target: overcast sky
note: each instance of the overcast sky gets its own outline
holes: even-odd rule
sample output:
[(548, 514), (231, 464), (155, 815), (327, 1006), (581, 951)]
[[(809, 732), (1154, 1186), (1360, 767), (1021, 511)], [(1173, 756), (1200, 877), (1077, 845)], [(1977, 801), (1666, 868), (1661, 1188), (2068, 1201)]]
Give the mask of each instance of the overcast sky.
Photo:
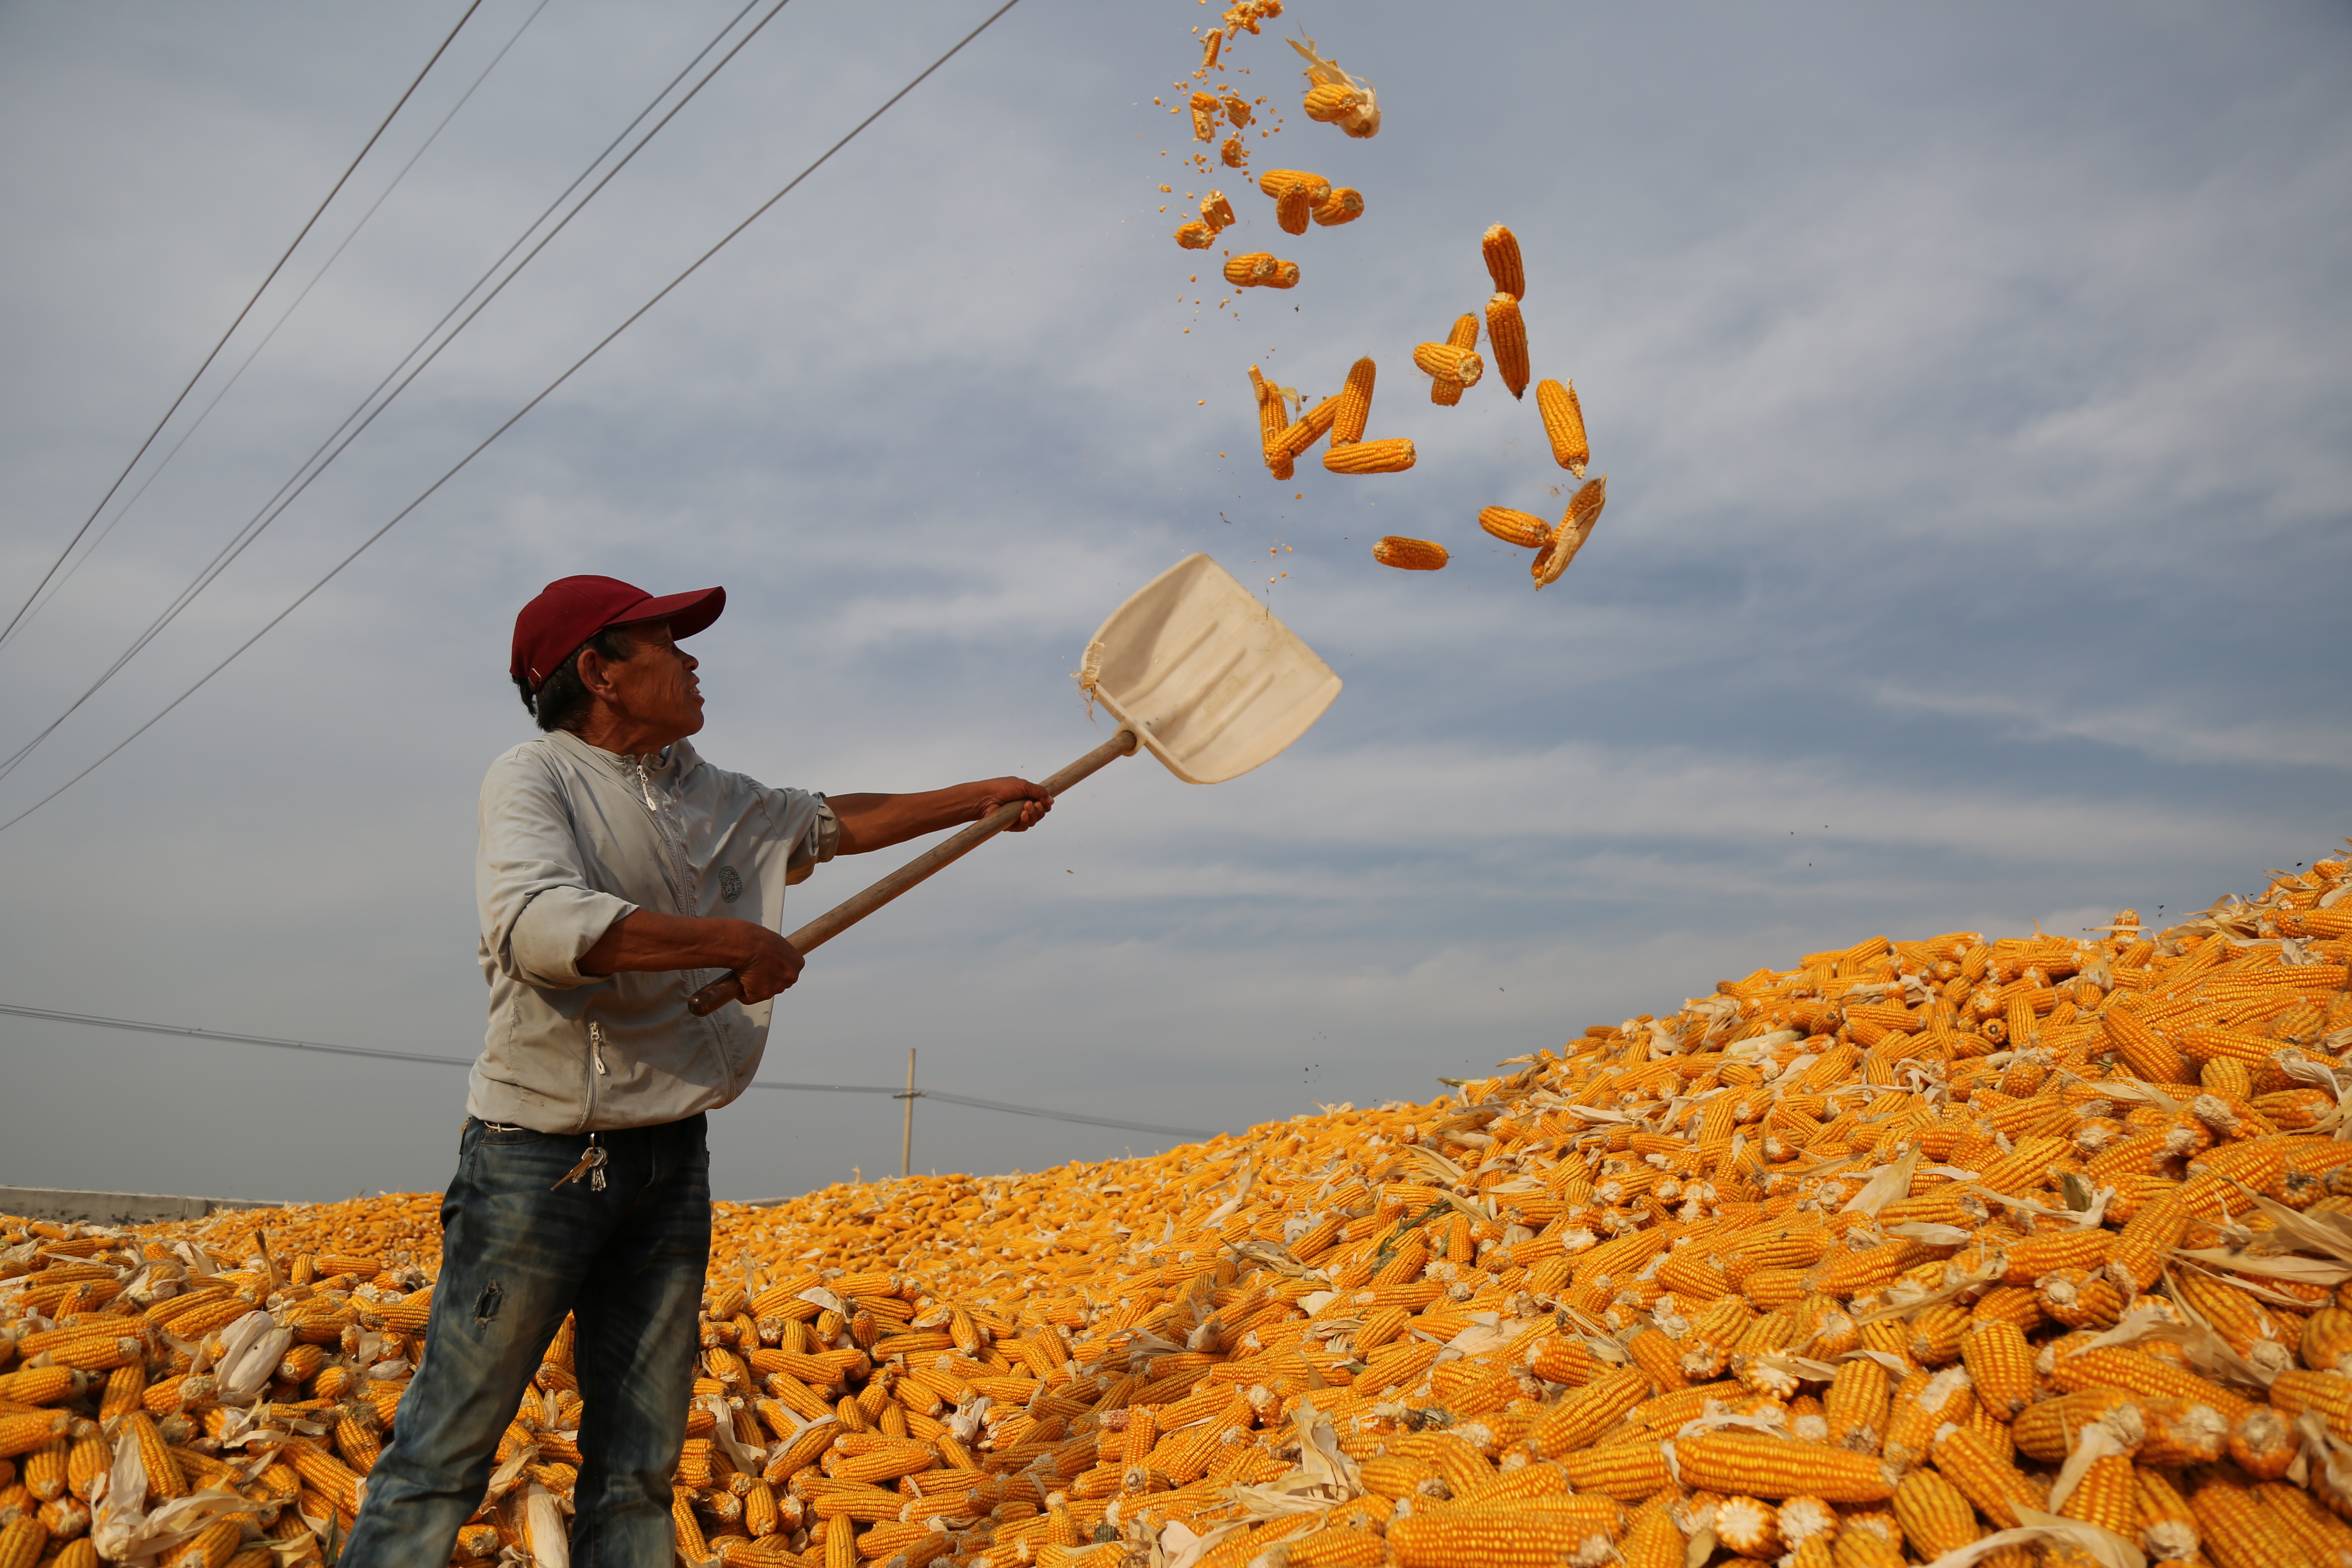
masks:
[[(1177, 0), (1024, 0), (196, 697), (0, 842), (0, 1002), (462, 1058), (479, 1047), (473, 805), (488, 761), (530, 731), (503, 673), (514, 610), (549, 578), (606, 572), (663, 592), (723, 583), (730, 610), (701, 637), (709, 759), (780, 784), (888, 791), (1059, 766), (1108, 736), (1068, 679), (1096, 623), (1152, 574), (1202, 549), (1256, 587), (1348, 682), (1324, 721), (1272, 766), (1205, 790), (1131, 760), (821, 952), (778, 1011), (764, 1078), (884, 1084), (919, 1047), (923, 1081), (966, 1094), (1207, 1129), (1395, 1096), (1872, 933), (2073, 931), (2126, 904), (2175, 915), (2328, 851), (2352, 826), (2352, 16), (2336, 5), (1422, 5), (1306, 0), (1231, 57), (1286, 121), (1253, 156), (1360, 187), (1362, 220), (1291, 238), (1244, 180), (1219, 171), (1244, 224), (1228, 240), (1298, 260), (1304, 281), (1220, 310), (1213, 260), (1178, 249), (1189, 127), (1161, 109), (1214, 13)], [(0, 7), (0, 582), (14, 610), (454, 20), (449, 5)], [(0, 657), (0, 755), (38, 733), (231, 537), (404, 351), (737, 7), (551, 2), (485, 0), (124, 490), (137, 489), (503, 45), (510, 48), (192, 437)], [(793, 0), (228, 573), (0, 785), (0, 819), (31, 804), (149, 718), (993, 6), (983, 0)], [(463, 1106), (458, 1068), (334, 1059), (0, 1017), (0, 1183), (304, 1198), (445, 1184)], [(1535, 374), (1574, 377), (1612, 500), (1589, 548), (1552, 590), (1474, 524), (1481, 506), (1565, 504), (1535, 410), (1488, 380), (1439, 409), (1409, 353), (1487, 295), (1477, 237), (1501, 220), (1522, 237)], [(897, 1169), (899, 1110), (887, 1099), (758, 1092), (712, 1119), (717, 1191), (746, 1198)], [(1257, 464), (1245, 366), (1326, 393), (1360, 353), (1381, 365), (1370, 433), (1416, 440), (1411, 474), (1272, 482)], [(918, 1165), (991, 1172), (1156, 1146), (1135, 1135), (934, 1104), (917, 1112)], [(1289, 26), (1378, 86), (1386, 123), (1369, 142), (1303, 120)], [(892, 855), (836, 863), (793, 893), (795, 924), (888, 868)], [(1386, 531), (1444, 542), (1445, 572), (1395, 574), (1367, 552)]]

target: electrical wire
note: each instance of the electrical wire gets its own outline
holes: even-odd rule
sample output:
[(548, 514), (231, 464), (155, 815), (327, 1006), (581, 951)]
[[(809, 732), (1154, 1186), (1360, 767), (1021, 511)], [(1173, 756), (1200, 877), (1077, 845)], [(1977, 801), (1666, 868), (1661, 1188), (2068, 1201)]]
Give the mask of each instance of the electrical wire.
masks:
[(456, 24), (347, 167), (246, 303), (98, 503), (5, 626), (0, 626), (0, 644), (13, 634), (36, 599), (128, 478), (341, 189), (483, 2), (472, 0)]
[[(604, 175), (400, 381), (372, 410), (369, 404), (497, 268), (564, 197), (559, 196), (492, 267), (394, 368), (230, 541), (100, 675), (97, 679), (47, 726), (0, 762), (0, 780), (6, 777), (146, 647), (249, 547), (399, 395), (635, 157), (790, 1), (775, 0), (773, 6)], [(751, 0), (631, 124), (631, 130), (759, 0)], [(621, 140), (617, 137), (563, 194), (567, 196)]]
[(1, 833), (29, 816), (136, 741), (269, 632), (415, 510), (635, 322), (888, 110), (1020, 2), (1005, 0), (1003, 5), (718, 240), (393, 516), (253, 634), (125, 738), (28, 807), (0, 823)]
[(341, 257), (441, 133), (544, 10), (551, 0), (538, 0), (519, 26), (457, 99), (322, 264), (268, 329), (159, 461), (148, 469), (140, 483), (80, 554), (32, 604), (22, 618), (28, 624), (57, 596), (104, 543), (239, 381), (249, 367)]
[[(152, 1034), (172, 1036), (336, 1056), (471, 1068), (473, 1059), (252, 1035), (0, 1003), (0, 1015)], [(956, 1105), (1079, 1124), (1194, 1139), (1208, 1139), (1218, 1135), (1209, 1131), (1155, 1125), (963, 1096), (933, 1089), (919, 1089), (911, 1093), (895, 1087), (808, 1083), (753, 1079), (746, 1088), (796, 1092), (834, 1092), (935, 1100)]]

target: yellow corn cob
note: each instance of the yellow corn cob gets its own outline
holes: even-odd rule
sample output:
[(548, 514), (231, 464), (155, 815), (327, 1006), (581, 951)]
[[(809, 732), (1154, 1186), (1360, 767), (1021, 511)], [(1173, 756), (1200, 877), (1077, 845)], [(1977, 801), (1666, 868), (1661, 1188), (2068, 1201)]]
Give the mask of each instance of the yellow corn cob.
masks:
[(1287, 234), (1303, 235), (1309, 226), (1315, 205), (1305, 187), (1294, 185), (1281, 191), (1276, 197), (1276, 214), (1278, 226)]
[(2104, 1265), (2111, 1255), (2116, 1234), (2101, 1228), (2079, 1228), (2036, 1233), (2008, 1244), (2003, 1250), (2003, 1282), (2011, 1285), (2031, 1285), (2044, 1275), (2059, 1269), (2095, 1269)]
[(237, 1551), (242, 1538), (242, 1522), (233, 1518), (217, 1520), (207, 1525), (194, 1538), (174, 1549), (164, 1557), (164, 1568), (226, 1568)]
[(1841, 1363), (1823, 1402), (1830, 1445), (1874, 1456), (1880, 1450), (1889, 1413), (1891, 1392), (1886, 1369), (1874, 1360), (1857, 1359)]
[[(1354, 475), (1396, 473), (1412, 468), (1417, 458), (1412, 442), (1409, 438), (1397, 437), (1360, 441), (1326, 452), (1324, 465), (1330, 472)], [(1409, 569), (1431, 570), (1444, 563), (1443, 547), (1431, 544), (1428, 549), (1436, 551), (1439, 558), (1428, 564), (1417, 564)], [(1375, 559), (1381, 559), (1379, 553), (1380, 545), (1375, 546)]]
[(1571, 381), (1564, 383), (1547, 379), (1536, 383), (1538, 408), (1557, 464), (1581, 479), (1591, 457), (1580, 405)]
[(1219, 100), (1230, 122), (1236, 127), (1245, 127), (1252, 122), (1253, 111), (1247, 101), (1235, 93), (1227, 92)]
[(1487, 333), (1499, 375), (1516, 400), (1521, 397), (1529, 383), (1529, 362), (1525, 325), (1516, 297), (1507, 293), (1496, 293), (1486, 307)]
[(1271, 282), (1280, 265), (1277, 258), (1266, 252), (1248, 252), (1228, 258), (1223, 265), (1223, 275), (1229, 284), (1237, 288), (1256, 287)]
[(100, 1477), (107, 1473), (111, 1464), (111, 1447), (100, 1432), (94, 1428), (71, 1442), (67, 1458), (67, 1479), (68, 1491), (85, 1501), (92, 1500)]
[[(92, 1542), (85, 1536), (67, 1542), (48, 1561), (49, 1568), (100, 1568), (100, 1560)], [(243, 1568), (256, 1568), (256, 1565), (248, 1564)]]
[[(2126, 1390), (2135, 1394), (2175, 1398), (2188, 1403), (2208, 1405), (2232, 1421), (2248, 1410), (2251, 1402), (2179, 1366), (2125, 1347), (2107, 1347), (2065, 1357), (2056, 1363), (2052, 1380), (2063, 1391), (2104, 1387)], [(2283, 1409), (2293, 1411), (2274, 1383), (2271, 1399)], [(2282, 1374), (2282, 1381), (2310, 1375), (2290, 1372)]]
[(68, 1481), (69, 1440), (60, 1436), (25, 1455), (21, 1462), (21, 1482), (34, 1498), (47, 1502), (67, 1495)]
[(1276, 452), (1293, 459), (1303, 455), (1328, 433), (1336, 416), (1339, 398), (1335, 395), (1320, 401), (1296, 421), (1288, 425), (1267, 448), (1270, 454)]
[(1987, 1519), (2001, 1529), (2014, 1528), (2019, 1522), (2018, 1507), (2045, 1509), (2046, 1500), (2041, 1489), (2010, 1464), (1979, 1435), (1961, 1428), (1944, 1435), (1933, 1447), (1933, 1460), (1937, 1473), (1960, 1493)]
[(124, 1415), (122, 1430), (129, 1432), (137, 1446), (137, 1451), (146, 1479), (149, 1506), (184, 1496), (188, 1489), (177, 1461), (172, 1456), (154, 1420), (142, 1409)]
[(2310, 1568), (2309, 1559), (2249, 1489), (2215, 1477), (2199, 1486), (2189, 1500), (2199, 1525), (2204, 1549), (2223, 1568)]
[(1895, 1519), (1903, 1522), (1903, 1536), (1919, 1554), (1931, 1560), (1983, 1538), (1985, 1528), (1976, 1521), (1976, 1508), (1960, 1490), (1931, 1469), (1914, 1469), (1895, 1490)]
[(1654, 1440), (1644, 1440), (1579, 1448), (1559, 1455), (1557, 1462), (1578, 1492), (1594, 1492), (1622, 1500), (1637, 1500), (1648, 1498), (1674, 1481), (1662, 1451)]
[(2312, 1370), (2352, 1373), (2352, 1310), (2340, 1306), (2329, 1306), (2314, 1312), (2305, 1324), (2299, 1342), (2299, 1352), (2305, 1365)]
[(1220, 151), (1221, 160), (1225, 166), (1244, 170), (1247, 160), (1247, 152), (1244, 142), (1236, 135), (1228, 137), (1221, 146)]
[(1199, 208), (1201, 222), (1215, 232), (1233, 226), (1237, 219), (1227, 197), (1220, 191), (1212, 189), (1201, 201)]
[(1297, 170), (1275, 169), (1261, 175), (1257, 183), (1263, 194), (1278, 201), (1286, 195), (1294, 191), (1303, 193), (1309, 206), (1318, 205), (1328, 200), (1332, 193), (1330, 183), (1320, 175)]
[(1424, 342), (1414, 348), (1413, 356), (1415, 366), (1436, 379), (1456, 382), (1465, 388), (1475, 385), (1483, 375), (1484, 363), (1475, 351), (1457, 347), (1449, 342)]
[(1352, 222), (1363, 213), (1365, 202), (1361, 193), (1350, 187), (1336, 186), (1326, 200), (1311, 208), (1311, 219), (1317, 226), (1335, 226)]
[(1617, 1548), (1623, 1568), (1683, 1568), (1685, 1562), (1685, 1541), (1666, 1510), (1648, 1510), (1637, 1517), (1626, 1531)]
[[(1538, 1514), (1514, 1515), (1467, 1510), (1449, 1510), (1433, 1517), (1415, 1516), (1392, 1521), (1385, 1537), (1400, 1568), (1551, 1568), (1565, 1559), (1583, 1552), (1594, 1535), (1588, 1523), (1573, 1517), (1553, 1519)], [(1605, 1550), (1607, 1536), (1599, 1537)]]
[(8, 1458), (28, 1454), (67, 1436), (71, 1429), (72, 1418), (65, 1412), (35, 1411), (11, 1414), (0, 1412), (0, 1458)]
[(1951, 1303), (1938, 1303), (1916, 1312), (1909, 1321), (1910, 1333), (1906, 1350), (1911, 1358), (1926, 1367), (1946, 1366), (1960, 1358), (1963, 1336), (1970, 1320), (1967, 1309)]
[(0, 1568), (36, 1568), (47, 1543), (48, 1531), (37, 1518), (24, 1517), (0, 1526)]
[(2128, 1539), (2137, 1533), (2138, 1518), (2133, 1460), (2127, 1456), (2106, 1455), (2092, 1460), (2080, 1478), (2075, 1488), (2057, 1510), (2062, 1516), (2094, 1524)]
[(1830, 1546), (1832, 1568), (1901, 1568), (1906, 1561), (1900, 1549), (1868, 1531), (1841, 1531)]
[(2198, 1556), (2200, 1547), (2200, 1530), (2191, 1506), (2168, 1478), (2144, 1466), (2135, 1466), (2134, 1477), (2138, 1543), (2157, 1561), (2191, 1561)]
[(12, 1373), (0, 1374), (0, 1399), (20, 1405), (49, 1405), (79, 1397), (86, 1385), (88, 1376), (66, 1366), (26, 1368)]
[(1715, 1507), (1714, 1529), (1719, 1543), (1742, 1558), (1775, 1558), (1782, 1553), (1784, 1543), (1777, 1525), (1778, 1508), (1753, 1497), (1736, 1495), (1726, 1498)]
[(1832, 1447), (1744, 1435), (1713, 1433), (1675, 1440), (1675, 1455), (1685, 1484), (1711, 1490), (1748, 1493), (1762, 1498), (1780, 1499), (1801, 1494), (1819, 1497), (1833, 1502), (1871, 1502), (1891, 1497), (1893, 1487), (1884, 1466), (1875, 1457)]
[(889, 1480), (936, 1468), (939, 1457), (927, 1446), (910, 1442), (848, 1458), (835, 1466), (832, 1475), (835, 1480), (870, 1482)]
[(1561, 523), (1547, 542), (1531, 569), (1538, 590), (1557, 581), (1586, 542), (1605, 502), (1607, 475), (1583, 483), (1575, 493)]
[(2299, 1545), (2308, 1561), (2333, 1568), (2352, 1568), (2352, 1526), (2324, 1508), (2304, 1489), (2276, 1482), (2264, 1482), (2252, 1489), (2259, 1500)]
[(1305, 96), (1302, 109), (1308, 119), (1325, 122), (1336, 121), (1360, 106), (1363, 96), (1352, 87), (1344, 83), (1325, 82), (1310, 86)]
[(1960, 1351), (1979, 1405), (2000, 1420), (2008, 1421), (2032, 1401), (2036, 1382), (2032, 1352), (2018, 1324), (2011, 1320), (1976, 1316), (1961, 1341)]
[(1482, 237), (1482, 252), (1496, 290), (1519, 300), (1525, 298), (1525, 279), (1520, 250), (1516, 236), (1505, 226), (1498, 224), (1489, 226)]
[(1585, 1447), (1613, 1426), (1653, 1391), (1649, 1376), (1634, 1368), (1622, 1368), (1604, 1373), (1573, 1393), (1547, 1413), (1529, 1437), (1535, 1447), (1548, 1458), (1557, 1458)]
[(1491, 535), (1507, 542), (1527, 548), (1538, 548), (1549, 541), (1552, 531), (1550, 526), (1534, 515), (1507, 508), (1496, 506), (1483, 509), (1477, 517), (1481, 528)]
[(1181, 247), (1191, 249), (1205, 249), (1214, 245), (1217, 237), (1216, 231), (1204, 223), (1197, 221), (1188, 221), (1175, 229), (1173, 237)]
[(1937, 1431), (1946, 1425), (1965, 1423), (1976, 1402), (1966, 1368), (1951, 1367), (1922, 1379), (1907, 1396), (1899, 1394), (1893, 1402), (1881, 1454), (1889, 1464), (1906, 1468), (1920, 1461)]
[(824, 1559), (825, 1568), (855, 1568), (858, 1561), (855, 1532), (851, 1521), (845, 1518), (835, 1518), (825, 1521)]
[(1360, 442), (1362, 438), (1372, 398), (1376, 374), (1375, 362), (1369, 357), (1360, 358), (1351, 366), (1339, 395), (1339, 403), (1334, 416), (1329, 437), (1333, 448)]

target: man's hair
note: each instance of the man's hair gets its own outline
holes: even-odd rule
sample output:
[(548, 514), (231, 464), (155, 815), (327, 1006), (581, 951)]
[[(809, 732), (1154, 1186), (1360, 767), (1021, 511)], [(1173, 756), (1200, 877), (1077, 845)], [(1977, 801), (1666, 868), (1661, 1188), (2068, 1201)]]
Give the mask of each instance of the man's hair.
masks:
[(525, 710), (532, 715), (541, 731), (575, 729), (589, 707), (591, 698), (580, 677), (578, 668), (579, 654), (593, 649), (609, 662), (624, 662), (634, 655), (635, 645), (619, 627), (605, 627), (572, 651), (541, 684), (534, 693), (526, 677), (514, 677)]

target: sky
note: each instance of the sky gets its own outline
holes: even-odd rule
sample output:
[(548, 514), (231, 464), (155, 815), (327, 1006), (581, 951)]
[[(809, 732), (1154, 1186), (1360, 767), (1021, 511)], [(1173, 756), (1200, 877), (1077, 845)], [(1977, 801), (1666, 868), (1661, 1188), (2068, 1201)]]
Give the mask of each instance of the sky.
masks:
[[(1253, 166), (1306, 168), (1365, 193), (1359, 222), (1290, 237), (1244, 177), (1191, 173), (1176, 95), (1213, 11), (1177, 0), (1024, 0), (715, 256), (215, 679), (0, 841), (0, 1003), (437, 1056), (471, 1057), (484, 1027), (471, 878), (476, 788), (489, 760), (532, 731), (503, 672), (515, 609), (554, 576), (602, 572), (664, 592), (723, 583), (728, 614), (700, 637), (708, 759), (772, 783), (845, 793), (1052, 772), (1110, 734), (1070, 679), (1096, 624), (1163, 567), (1205, 550), (1264, 598), (1347, 682), (1322, 721), (1272, 764), (1210, 788), (1127, 760), (820, 952), (778, 1010), (764, 1079), (922, 1083), (965, 1095), (1201, 1130), (1441, 1091), (1436, 1082), (1873, 934), (2075, 932), (2127, 906), (2165, 920), (2331, 851), (2352, 828), (2352, 16), (2335, 6), (1421, 5), (1303, 0), (1227, 57), (1260, 109)], [(13, 614), (459, 15), (436, 5), (0, 6), (0, 598)], [(737, 6), (483, 0), (94, 527), (60, 587), (0, 647), (0, 756), (56, 720)], [(0, 820), (37, 802), (153, 716), (992, 9), (976, 0), (792, 0), (207, 591), (0, 783)], [(303, 1200), (446, 1185), (463, 1110), (464, 1072), (0, 1016), (0, 1184)], [(1438, 408), (1410, 353), (1488, 295), (1477, 237), (1498, 220), (1520, 236), (1534, 373), (1575, 380), (1611, 501), (1588, 547), (1551, 589), (1474, 521), (1487, 504), (1558, 515), (1573, 483), (1496, 375)], [(884, 1098), (758, 1091), (711, 1117), (715, 1191), (747, 1199), (897, 1171), (900, 1107)], [(1255, 459), (1248, 365), (1314, 396), (1367, 353), (1381, 366), (1369, 433), (1416, 441), (1411, 473), (1273, 481)], [(933, 1103), (916, 1110), (916, 1167), (998, 1173), (1167, 1146), (1153, 1136)], [(1235, 296), (1170, 235), (1213, 184), (1243, 217), (1224, 243), (1298, 260), (1298, 288)], [(1385, 122), (1369, 142), (1305, 121), (1286, 28), (1376, 85)], [(811, 918), (897, 861), (843, 859), (794, 890), (787, 923)], [(1386, 532), (1444, 542), (1445, 571), (1401, 574), (1370, 558)]]

